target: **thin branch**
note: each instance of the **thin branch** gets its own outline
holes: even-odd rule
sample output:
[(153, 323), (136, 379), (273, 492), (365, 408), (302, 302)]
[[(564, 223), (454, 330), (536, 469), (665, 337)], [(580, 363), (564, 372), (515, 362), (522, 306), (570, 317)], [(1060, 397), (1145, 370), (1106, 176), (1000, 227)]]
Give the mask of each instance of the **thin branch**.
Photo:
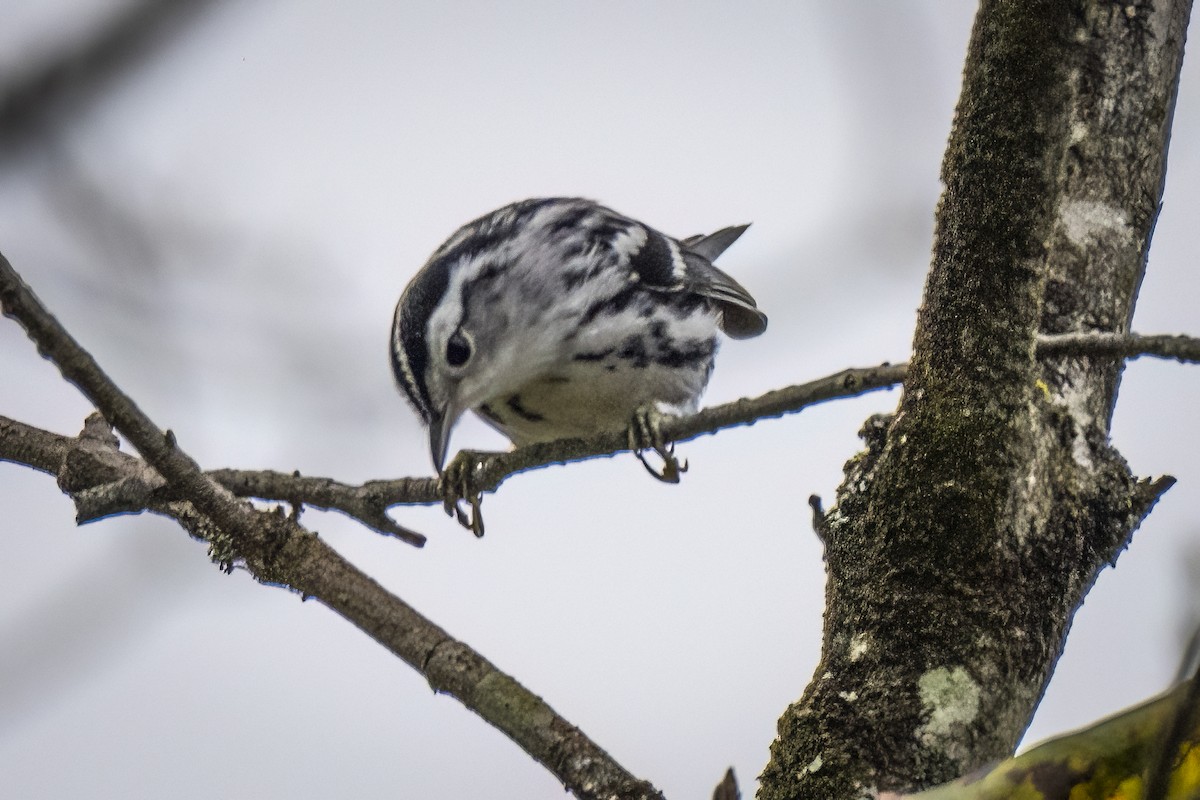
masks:
[[(348, 514), (374, 529), (384, 520), (391, 522), (385, 510), (394, 505), (444, 503), (448, 513), (456, 513), (465, 526), (481, 533), (483, 528), (479, 510), (482, 494), (493, 492), (511, 475), (552, 465), (611, 456), (629, 450), (629, 439), (625, 431), (612, 431), (581, 439), (566, 439), (526, 446), (509, 452), (462, 451), (447, 470), (450, 480), (410, 478), (371, 481), (356, 487), (326, 478), (299, 477), (278, 472), (220, 470), (213, 476), (236, 494), (272, 500), (294, 501)], [(847, 398), (896, 385), (904, 378), (906, 365), (883, 365), (877, 367), (848, 369), (817, 380), (703, 410), (692, 416), (664, 418), (661, 428), (665, 440), (683, 442), (722, 430), (788, 414), (831, 399)], [(473, 509), (470, 516), (456, 507), (460, 498), (468, 501)]]
[(53, 476), (57, 476), (71, 443), (71, 438), (46, 431), (0, 415), (0, 461), (8, 461), (30, 467)]
[[(702, 410), (694, 415), (664, 418), (661, 425), (662, 437), (669, 442), (681, 443), (726, 429), (755, 423), (761, 420), (780, 417), (829, 400), (847, 398), (894, 386), (903, 380), (907, 366), (883, 364), (877, 367), (851, 368), (817, 380), (772, 391), (755, 398), (746, 398)], [(615, 455), (629, 450), (629, 439), (626, 431), (603, 432), (585, 439), (566, 439), (527, 446), (505, 453), (470, 453), (474, 464), (470, 477), (472, 486), (479, 492), (494, 492), (504, 480), (517, 473), (575, 461)], [(441, 501), (441, 495), (401, 500), (403, 489), (427, 489), (415, 483), (381, 482), (377, 487), (394, 503), (420, 503)]]
[[(204, 473), (235, 495), (341, 512), (372, 529), (421, 547), (426, 537), (397, 524), (387, 513), (389, 506), (443, 503), (445, 499), (437, 478), (408, 478), (370, 481), (356, 486), (328, 478), (273, 471), (220, 469)], [(704, 410), (692, 416), (665, 419), (661, 430), (670, 441), (687, 441), (717, 431), (791, 413), (827, 400), (850, 397), (895, 385), (904, 377), (905, 364), (846, 370), (814, 381), (770, 392), (752, 399), (743, 399)], [(496, 490), (503, 481), (516, 473), (562, 463), (615, 455), (629, 449), (625, 432), (611, 432), (584, 439), (572, 439), (534, 445), (505, 453), (481, 453), (468, 451), (466, 461), (475, 467), (469, 478), (475, 496)], [(121, 492), (93, 493), (86, 507), (79, 507), (79, 522), (150, 507), (151, 495), (163, 487), (146, 481), (122, 483)], [(13, 450), (6, 455), (4, 439), (13, 438), (10, 449), (24, 440), (14, 435), (18, 425), (27, 431), (38, 431), (55, 453), (75, 440), (1, 418), (9, 427), (0, 427), (0, 457), (31, 464)], [(57, 472), (59, 461), (43, 471)], [(52, 461), (53, 454), (42, 457)]]
[[(372, 480), (356, 486), (328, 478), (265, 470), (217, 469), (205, 473), (238, 497), (249, 497), (343, 513), (368, 528), (421, 547), (426, 537), (395, 522), (386, 512), (395, 505), (425, 505), (445, 502), (436, 477)], [(665, 419), (662, 426), (665, 438), (679, 443), (730, 428), (796, 412), (826, 401), (852, 397), (899, 384), (906, 374), (907, 364), (847, 369), (820, 379), (706, 409), (692, 416)], [(505, 453), (470, 453), (477, 463), (471, 476), (478, 493), (494, 492), (509, 477), (517, 473), (578, 460), (613, 456), (628, 450), (628, 438), (622, 433), (607, 433), (584, 439), (567, 440), (530, 446)], [(1133, 359), (1143, 356), (1172, 358), (1188, 363), (1200, 362), (1200, 338), (1187, 336), (1090, 333), (1077, 333), (1040, 337), (1037, 347), (1040, 356), (1080, 355)], [(54, 474), (60, 464), (51, 453), (49, 465), (19, 456), (18, 428), (38, 430), (1, 417), (1, 456)], [(104, 506), (97, 497), (86, 514), (81, 508), (80, 523), (111, 514), (147, 507), (130, 495), (120, 506)], [(41, 431), (47, 437), (56, 437), (57, 447), (66, 447), (72, 438)]]
[[(327, 478), (302, 477), (276, 472), (221, 470), (212, 474), (235, 494), (273, 500), (293, 500), (319, 508), (340, 511), (374, 529), (389, 532), (382, 522), (392, 523), (386, 512), (387, 507), (404, 504), (418, 505), (445, 502), (446, 497), (435, 478), (409, 478), (371, 481), (356, 487)], [(907, 363), (864, 368), (850, 368), (816, 380), (702, 410), (695, 415), (665, 419), (661, 425), (665, 440), (683, 442), (730, 428), (790, 414), (829, 400), (848, 398), (897, 385), (905, 379)], [(459, 497), (467, 499), (496, 491), (506, 479), (518, 473), (576, 461), (612, 456), (629, 450), (625, 432), (609, 432), (583, 439), (570, 439), (533, 445), (503, 453), (465, 452), (467, 472)], [(1200, 338), (1186, 336), (1088, 333), (1041, 336), (1036, 344), (1040, 356), (1085, 355), (1131, 359), (1146, 356), (1175, 359), (1186, 362), (1200, 362)]]
[[(436, 478), (410, 478), (370, 481), (360, 485), (347, 484), (331, 478), (304, 476), (297, 472), (287, 473), (271, 470), (249, 470), (219, 469), (208, 472), (210, 476), (238, 496), (285, 502), (345, 514), (373, 530), (396, 537), (416, 546), (423, 546), (426, 537), (398, 524), (386, 513), (388, 508), (398, 502), (413, 505), (440, 503)], [(397, 495), (406, 499), (396, 502)]]
[[(204, 473), (235, 495), (341, 512), (373, 530), (422, 547), (426, 537), (396, 523), (386, 512), (394, 505), (425, 505), (445, 502), (437, 478), (408, 478), (369, 481), (357, 486), (332, 479), (268, 470), (215, 469)], [(897, 384), (903, 377), (905, 365), (846, 370), (821, 379), (708, 409), (690, 417), (670, 418), (663, 423), (663, 433), (673, 441), (686, 441), (730, 427), (751, 424), (760, 419), (781, 416), (824, 401), (853, 396)], [(575, 439), (535, 445), (506, 453), (471, 453), (478, 465), (472, 476), (479, 493), (495, 491), (504, 480), (516, 473), (579, 460), (612, 456), (629, 449), (625, 433), (607, 433), (586, 439)], [(59, 451), (69, 447), (73, 439), (0, 417), (0, 457), (56, 474), (62, 459)], [(151, 494), (162, 488), (152, 484), (125, 484), (121, 493), (94, 494), (85, 508), (79, 508), (79, 522), (150, 507)], [(30, 432), (37, 432), (44, 453), (21, 455)], [(174, 494), (163, 494), (156, 499), (170, 499)], [(134, 489), (143, 489), (140, 502)]]
[(1129, 360), (1145, 356), (1176, 360), (1182, 363), (1200, 363), (1200, 338), (1180, 335), (1153, 335), (1123, 334), (1100, 332), (1074, 332), (1054, 335), (1042, 335), (1037, 342), (1038, 355), (1045, 356), (1072, 355), (1123, 358)]
[[(102, 371), (95, 361), (48, 312), (7, 261), (0, 254), (0, 309), (23, 326), (36, 345), (138, 450), (144, 458), (186, 500), (159, 502), (154, 510), (171, 515), (191, 533), (210, 542), (215, 557), (226, 565), (240, 559), (257, 580), (286, 586), (306, 597), (314, 597), (365, 632), (426, 677), (436, 691), (449, 693), (517, 743), (581, 798), (662, 798), (653, 786), (632, 776), (599, 747), (533, 693), (379, 585), (286, 515), (259, 512), (204, 474), (176, 442), (172, 433), (162, 431)], [(52, 443), (32, 462), (48, 467)], [(91, 429), (82, 437), (94, 445), (104, 439)], [(37, 450), (26, 443), (25, 452)]]
[[(0, 458), (58, 476), (64, 489), (72, 494), (77, 506), (77, 523), (82, 524), (115, 514), (151, 510), (155, 501), (181, 499), (167, 482), (151, 470), (154, 478), (133, 483), (128, 480), (131, 474), (145, 468), (145, 463), (112, 447), (100, 453), (80, 448), (78, 439), (41, 429), (0, 415)], [(273, 471), (210, 470), (204, 473), (238, 496), (309, 506), (323, 510), (336, 510), (355, 519), (368, 528), (421, 548), (426, 542), (425, 536), (399, 525), (385, 514), (388, 503), (381, 500), (374, 481), (356, 487), (326, 478), (313, 478)], [(419, 485), (432, 484), (430, 479), (412, 479)], [(64, 478), (64, 469), (73, 476)], [(69, 455), (72, 463), (63, 464)], [(394, 481), (402, 487), (405, 481)]]
[[(664, 440), (680, 443), (727, 429), (787, 415), (829, 400), (844, 399), (895, 386), (905, 379), (909, 365), (902, 363), (863, 368), (850, 368), (822, 378), (702, 410), (691, 416), (667, 418), (661, 424)], [(608, 432), (584, 439), (569, 439), (533, 445), (504, 453), (468, 453), (474, 462), (469, 479), (476, 492), (494, 492), (504, 480), (517, 473), (569, 462), (614, 455), (629, 450), (626, 432)], [(1146, 355), (1189, 362), (1200, 362), (1200, 338), (1186, 336), (1088, 333), (1041, 336), (1036, 344), (1039, 355), (1090, 355), (1131, 359)], [(345, 487), (357, 492), (369, 490), (370, 497), (390, 505), (435, 503), (444, 500), (435, 480), (410, 478), (393, 481), (375, 481), (360, 487)], [(343, 488), (323, 485), (321, 489), (328, 507), (341, 508), (334, 502)], [(238, 482), (249, 479), (242, 474)]]

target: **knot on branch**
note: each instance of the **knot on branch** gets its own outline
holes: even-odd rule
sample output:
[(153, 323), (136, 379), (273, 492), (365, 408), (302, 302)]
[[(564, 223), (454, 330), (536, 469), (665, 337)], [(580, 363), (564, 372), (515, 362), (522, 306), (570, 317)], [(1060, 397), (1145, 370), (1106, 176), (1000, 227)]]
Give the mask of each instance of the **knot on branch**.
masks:
[(77, 523), (82, 524), (116, 514), (142, 511), (151, 505), (166, 484), (163, 478), (143, 461), (120, 451), (118, 438), (105, 418), (96, 411), (86, 418), (83, 429), (66, 450), (58, 475), (58, 486), (75, 501)]

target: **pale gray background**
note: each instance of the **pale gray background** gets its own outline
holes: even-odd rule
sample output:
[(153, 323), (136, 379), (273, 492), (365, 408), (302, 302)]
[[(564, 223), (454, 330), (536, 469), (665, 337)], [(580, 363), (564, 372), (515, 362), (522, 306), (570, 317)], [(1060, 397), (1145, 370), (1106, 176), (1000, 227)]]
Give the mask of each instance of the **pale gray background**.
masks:
[[(0, 249), (117, 380), (205, 466), (290, 469), (349, 480), (429, 474), (427, 447), (416, 419), (394, 390), (385, 352), (390, 318), (398, 292), (434, 247), (461, 223), (516, 198), (558, 194), (591, 196), (679, 236), (752, 220), (755, 225), (721, 263), (755, 293), (772, 322), (764, 338), (725, 345), (706, 402), (721, 402), (858, 365), (906, 359), (928, 258), (941, 152), (949, 129), (974, 4), (967, 2), (694, 2), (336, 3), (329, 2), (218, 3), (149, 61), (0, 168)], [(435, 509), (400, 510), (397, 517), (431, 537), (420, 552), (333, 516), (307, 512), (305, 521), (380, 581), (524, 682), (631, 768), (677, 798), (707, 797), (726, 766), (734, 764), (749, 795), (784, 706), (799, 695), (818, 659), (824, 570), (804, 499), (814, 491), (831, 500), (863, 418), (895, 406), (895, 392), (829, 405), (681, 446), (692, 467), (679, 487), (656, 484), (630, 455), (518, 477), (485, 503), (489, 534), (479, 542)], [(0, 794), (6, 797), (561, 798), (561, 787), (514, 745), (323, 607), (210, 566), (203, 548), (162, 518), (126, 517), (75, 529), (72, 508), (46, 475), (0, 465)], [(1127, 371), (1113, 437), (1140, 474), (1169, 472), (1181, 479), (1082, 609), (1029, 741), (1084, 723), (1164, 689), (1172, 676), (1196, 596), (1190, 584), (1200, 502), (1195, 412), (1200, 374), (1194, 367), (1140, 361)], [(1143, 332), (1200, 332), (1195, 273), (1200, 254), (1200, 64), (1185, 67), (1165, 201), (1134, 327)], [(77, 432), (89, 407), (7, 320), (0, 320), (0, 413), (67, 434)], [(118, 2), (8, 0), (0, 27), (0, 76), (8, 81), (119, 7)], [(500, 438), (475, 422), (458, 430), (455, 446), (500, 447)]]

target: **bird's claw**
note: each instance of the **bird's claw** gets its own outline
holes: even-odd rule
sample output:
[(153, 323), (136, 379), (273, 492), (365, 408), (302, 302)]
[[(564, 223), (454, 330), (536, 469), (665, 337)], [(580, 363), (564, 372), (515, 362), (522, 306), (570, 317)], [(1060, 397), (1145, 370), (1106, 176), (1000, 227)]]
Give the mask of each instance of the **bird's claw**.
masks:
[[(665, 415), (653, 406), (647, 406), (637, 410), (634, 414), (628, 432), (629, 446), (649, 473), (658, 480), (668, 483), (679, 483), (681, 474), (687, 471), (688, 467), (686, 460), (681, 464), (674, 454), (674, 444), (665, 440), (661, 430), (661, 424)], [(662, 469), (656, 469), (647, 459), (645, 451), (653, 450), (663, 461)]]
[[(438, 490), (443, 502), (443, 507), (448, 516), (456, 518), (459, 524), (471, 531), (477, 537), (482, 537), (484, 533), (484, 523), (481, 511), (482, 493), (477, 487), (476, 474), (482, 463), (481, 458), (483, 454), (476, 451), (463, 450), (439, 473)], [(461, 502), (465, 500), (469, 508), (464, 508)]]

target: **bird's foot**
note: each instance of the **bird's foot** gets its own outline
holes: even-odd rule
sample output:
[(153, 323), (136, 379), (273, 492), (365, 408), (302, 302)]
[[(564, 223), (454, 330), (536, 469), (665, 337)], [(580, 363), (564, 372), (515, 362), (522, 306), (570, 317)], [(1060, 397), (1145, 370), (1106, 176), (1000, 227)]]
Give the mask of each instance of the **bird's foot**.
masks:
[[(681, 464), (674, 454), (674, 444), (665, 440), (661, 430), (661, 424), (669, 415), (665, 414), (652, 404), (639, 408), (634, 414), (628, 432), (629, 446), (650, 474), (658, 480), (668, 483), (678, 483), (682, 474), (689, 468), (686, 460)], [(664, 461), (660, 470), (656, 468), (647, 461), (646, 450), (653, 450)]]
[(483, 458), (494, 454), (483, 451), (463, 450), (439, 473), (438, 490), (443, 502), (444, 509), (448, 515), (456, 518), (460, 525), (472, 531), (476, 537), (482, 537), (484, 533), (484, 524), (481, 510), (482, 492), (479, 488), (478, 474), (483, 465)]

